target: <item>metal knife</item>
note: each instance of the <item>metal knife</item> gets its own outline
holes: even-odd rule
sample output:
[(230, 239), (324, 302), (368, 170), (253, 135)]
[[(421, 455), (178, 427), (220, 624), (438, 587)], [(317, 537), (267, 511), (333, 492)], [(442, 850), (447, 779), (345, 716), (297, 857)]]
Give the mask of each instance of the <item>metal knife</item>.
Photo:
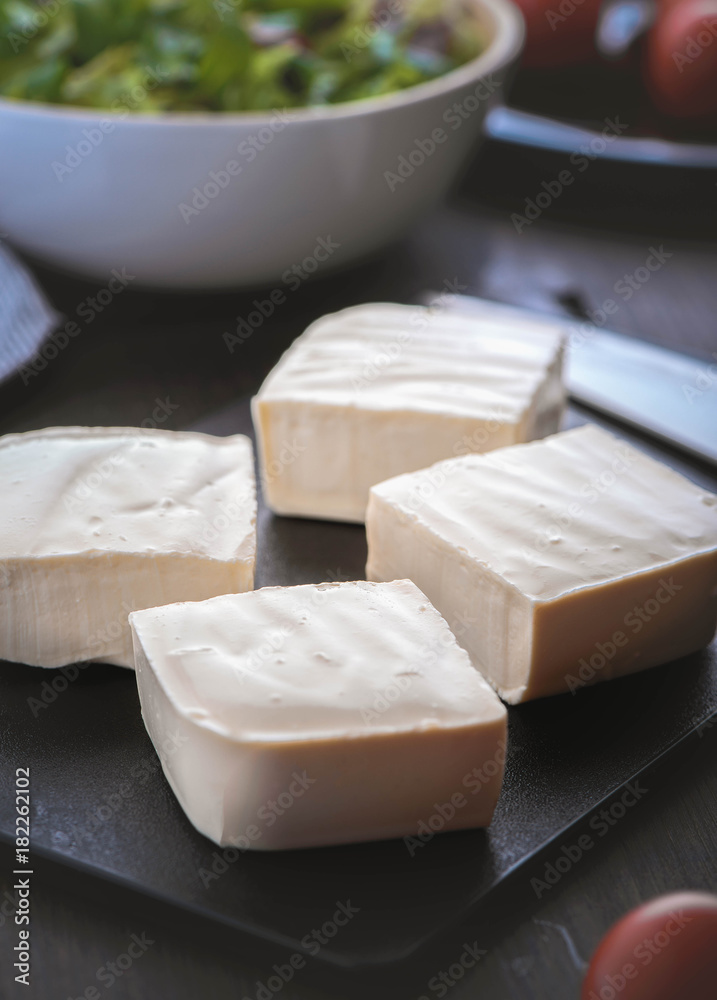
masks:
[(572, 320), (470, 296), (425, 292), (419, 297), (423, 304), (491, 319), (536, 324), (564, 332), (567, 342), (565, 376), (569, 395), (573, 400), (642, 430), (704, 461), (717, 465), (717, 343), (711, 361), (702, 361), (631, 337), (603, 329), (586, 321)]

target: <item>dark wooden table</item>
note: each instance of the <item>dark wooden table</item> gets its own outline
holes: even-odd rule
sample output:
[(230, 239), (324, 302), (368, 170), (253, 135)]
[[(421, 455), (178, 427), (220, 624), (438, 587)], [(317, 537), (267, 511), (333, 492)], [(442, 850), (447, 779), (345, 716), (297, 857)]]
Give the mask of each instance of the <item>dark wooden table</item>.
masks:
[[(404, 243), (357, 268), (302, 287), (231, 354), (223, 339), (266, 293), (168, 296), (129, 288), (93, 319), (43, 372), (0, 389), (0, 434), (58, 424), (140, 425), (163, 401), (170, 412), (161, 427), (184, 429), (254, 389), (289, 341), (319, 314), (365, 300), (411, 301), (422, 289), (458, 289), (508, 301), (585, 316), (615, 296), (615, 284), (642, 265), (654, 246), (666, 250), (666, 264), (611, 316), (610, 327), (689, 353), (710, 363), (717, 357), (717, 247), (690, 235), (705, 227), (674, 224), (676, 190), (664, 192), (671, 205), (669, 229), (653, 202), (640, 207), (640, 190), (601, 197), (600, 229), (576, 223), (575, 192), (569, 207), (572, 222), (545, 215), (519, 233), (510, 218), (550, 174), (517, 158), (512, 200), (499, 193), (509, 185), (491, 181), (498, 161), (489, 154), (478, 161), (448, 205), (425, 220)], [(473, 925), (457, 928), (412, 996), (520, 1000), (576, 1000), (587, 959), (608, 926), (630, 907), (657, 893), (685, 887), (717, 891), (717, 725), (703, 733), (683, 766), (673, 770), (556, 886), (526, 905), (525, 894), (499, 893)], [(142, 898), (132, 899), (119, 911), (87, 896), (81, 887), (47, 878), (34, 882), (32, 984), (29, 990), (14, 983), (6, 929), (0, 928), (0, 996), (53, 1000), (110, 995), (141, 1000), (254, 1000), (273, 963), (287, 956), (259, 954), (251, 941), (221, 942), (198, 936), (192, 925), (177, 925), (147, 914)], [(38, 269), (39, 279), (56, 306), (69, 316), (100, 287)], [(300, 974), (277, 995), (283, 1000), (326, 1000), (351, 995), (351, 983), (334, 978), (317, 983)], [(126, 951), (133, 933), (153, 942), (113, 984), (88, 993), (98, 969)], [(466, 941), (487, 952), (454, 986), (433, 978), (457, 960)], [(370, 990), (377, 1000), (401, 998), (405, 992), (394, 984), (377, 982)]]

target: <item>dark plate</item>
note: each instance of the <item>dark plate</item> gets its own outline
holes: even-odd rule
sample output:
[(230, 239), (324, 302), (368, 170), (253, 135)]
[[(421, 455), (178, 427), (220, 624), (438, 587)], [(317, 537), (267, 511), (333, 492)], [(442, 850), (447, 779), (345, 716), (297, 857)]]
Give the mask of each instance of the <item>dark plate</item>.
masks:
[(705, 121), (671, 118), (658, 113), (649, 97), (640, 75), (641, 47), (640, 42), (625, 58), (615, 63), (597, 60), (592, 64), (554, 70), (520, 69), (511, 88), (509, 106), (493, 108), (486, 119), (486, 133), (495, 140), (534, 149), (571, 154), (582, 147), (601, 160), (657, 166), (714, 169), (717, 165), (717, 120)]
[(586, 225), (712, 239), (714, 235), (714, 197), (717, 178), (717, 121), (704, 123), (667, 119), (655, 111), (640, 81), (637, 51), (625, 65), (595, 64), (560, 70), (520, 70), (511, 88), (507, 105), (491, 108), (485, 122), (486, 143), (463, 179), (464, 191), (480, 195), (489, 176), (491, 201), (509, 212), (519, 232), (525, 233), (524, 218), (558, 219), (571, 225)]
[[(491, 829), (441, 835), (410, 852), (403, 840), (284, 853), (245, 853), (216, 866), (220, 851), (190, 826), (165, 781), (140, 716), (134, 675), (124, 669), (96, 665), (82, 670), (51, 703), (33, 713), (31, 705), (61, 673), (5, 663), (0, 678), (1, 839), (8, 843), (14, 835), (13, 788), (16, 767), (30, 767), (32, 789), (32, 848), (36, 859), (43, 857), (99, 883), (114, 883), (170, 904), (177, 913), (191, 914), (296, 950), (304, 937), (330, 919), (338, 903), (349, 903), (360, 911), (319, 953), (318, 958), (339, 967), (364, 968), (400, 960), (468, 914), (515, 869), (583, 819), (595, 842), (613, 834), (614, 825), (595, 813), (603, 801), (717, 713), (717, 651), (714, 646), (677, 663), (571, 694), (509, 709), (510, 736), (505, 785)], [(364, 578), (365, 536), (361, 526), (277, 518), (260, 508), (257, 586)], [(216, 433), (251, 432), (247, 400), (196, 428)], [(211, 871), (213, 864), (220, 874), (203, 882), (199, 870)], [(695, 466), (695, 476), (705, 483), (716, 483)], [(647, 779), (638, 799), (652, 790)]]
[(581, 147), (603, 160), (647, 166), (678, 167), (704, 170), (717, 168), (717, 143), (689, 141), (677, 141), (658, 136), (625, 134), (618, 136), (607, 145), (602, 138), (602, 129), (607, 126), (558, 119), (509, 106), (497, 106), (489, 112), (484, 126), (487, 136), (496, 141), (547, 152), (569, 155), (579, 154)]

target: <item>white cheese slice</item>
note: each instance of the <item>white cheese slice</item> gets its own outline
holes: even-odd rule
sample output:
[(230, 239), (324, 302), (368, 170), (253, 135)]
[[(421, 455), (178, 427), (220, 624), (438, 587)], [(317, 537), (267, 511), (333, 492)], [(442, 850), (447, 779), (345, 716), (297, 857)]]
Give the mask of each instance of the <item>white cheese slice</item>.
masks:
[(419, 469), (441, 459), (471, 452), (482, 452), (556, 432), (565, 400), (561, 382), (562, 334), (540, 322), (519, 324), (502, 318), (476, 319), (425, 307), (370, 303), (326, 316), (309, 327), (285, 353), (264, 383), (252, 403), (265, 499), (275, 513), (363, 522), (370, 486), (396, 474)]
[(416, 835), (438, 813), (428, 832), (488, 825), (502, 784), (507, 712), (460, 647), (443, 619), (409, 580), (375, 585), (365, 581), (273, 588), (135, 612), (130, 618), (135, 644), (137, 678), (144, 722), (162, 761), (167, 778), (188, 818), (198, 830), (219, 844), (260, 849), (284, 849)]
[(0, 437), (0, 511), (0, 658), (51, 668), (78, 661), (98, 661), (133, 667), (132, 641), (127, 618), (129, 611), (181, 600), (199, 600), (232, 591), (252, 589), (256, 542), (256, 507), (252, 447), (245, 436), (219, 438), (203, 434), (129, 428), (59, 427)]
[(426, 470), (394, 478), (372, 488), (367, 517), (368, 579), (383, 580), (406, 576), (414, 581), (447, 619), (477, 666), (508, 703), (571, 690), (675, 659), (705, 646), (714, 634), (717, 617), (717, 497), (595, 426), (585, 426), (533, 443), (439, 463)]

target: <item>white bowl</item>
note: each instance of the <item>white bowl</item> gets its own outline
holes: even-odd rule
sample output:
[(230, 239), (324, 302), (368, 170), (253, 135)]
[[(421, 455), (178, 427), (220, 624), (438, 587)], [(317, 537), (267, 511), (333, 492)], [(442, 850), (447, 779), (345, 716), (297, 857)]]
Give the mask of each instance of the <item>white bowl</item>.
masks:
[(270, 285), (290, 290), (315, 271), (324, 271), (365, 255), (399, 236), (418, 215), (436, 203), (444, 194), (478, 136), (487, 110), (501, 99), (507, 73), (521, 51), (523, 19), (509, 0), (471, 0), (491, 40), (480, 57), (433, 81), (382, 97), (285, 112), (134, 114), (0, 99), (0, 229), (17, 247), (43, 262), (108, 283), (114, 269), (132, 276), (132, 285), (185, 289)]

